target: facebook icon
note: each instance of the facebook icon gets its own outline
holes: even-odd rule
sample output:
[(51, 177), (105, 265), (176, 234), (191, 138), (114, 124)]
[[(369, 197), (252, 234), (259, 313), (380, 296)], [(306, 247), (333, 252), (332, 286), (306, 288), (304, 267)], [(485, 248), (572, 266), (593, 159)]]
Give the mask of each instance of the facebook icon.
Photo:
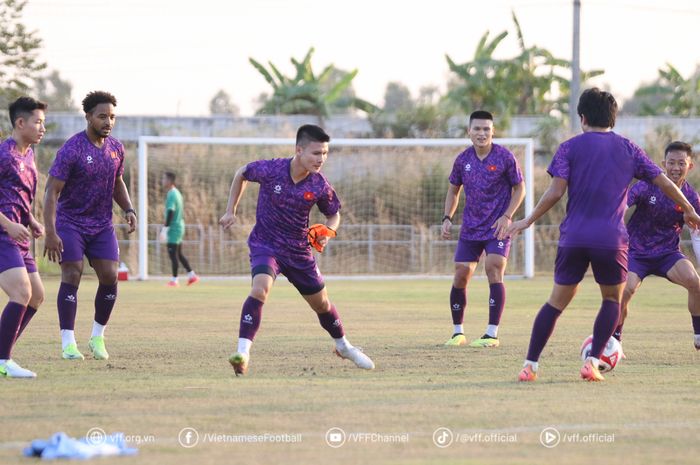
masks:
[(182, 447), (186, 448), (190, 448), (194, 447), (198, 444), (199, 440), (199, 435), (196, 429), (190, 427), (186, 427), (181, 430), (178, 436), (178, 441)]

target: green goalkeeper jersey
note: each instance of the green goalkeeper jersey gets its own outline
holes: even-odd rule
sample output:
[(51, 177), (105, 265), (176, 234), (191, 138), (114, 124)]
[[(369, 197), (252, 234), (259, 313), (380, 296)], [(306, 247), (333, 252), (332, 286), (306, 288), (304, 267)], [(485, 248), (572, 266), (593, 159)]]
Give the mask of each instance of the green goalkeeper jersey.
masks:
[(169, 243), (180, 243), (184, 235), (185, 228), (183, 206), (183, 197), (177, 188), (173, 187), (168, 193), (166, 199), (166, 209), (165, 213), (167, 221), (168, 212), (172, 210), (172, 218), (169, 227), (167, 241)]

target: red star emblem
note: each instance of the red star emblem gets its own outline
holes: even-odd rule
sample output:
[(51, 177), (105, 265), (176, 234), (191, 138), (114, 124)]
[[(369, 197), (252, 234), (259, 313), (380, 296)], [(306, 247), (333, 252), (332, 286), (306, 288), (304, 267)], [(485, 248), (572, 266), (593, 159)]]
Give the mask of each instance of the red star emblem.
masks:
[(306, 191), (303, 196), (306, 201), (312, 201), (316, 198), (315, 197), (313, 193), (314, 192)]
[(494, 172), (498, 169), (497, 168), (495, 165), (488, 165), (487, 168), (489, 171)]

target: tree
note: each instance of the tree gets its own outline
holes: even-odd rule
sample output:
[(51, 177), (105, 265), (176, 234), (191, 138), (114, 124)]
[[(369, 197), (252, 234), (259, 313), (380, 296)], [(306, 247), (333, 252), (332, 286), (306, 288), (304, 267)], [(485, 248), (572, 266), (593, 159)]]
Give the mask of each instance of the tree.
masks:
[(673, 65), (666, 63), (666, 69), (659, 69), (657, 78), (653, 83), (641, 85), (634, 93), (632, 99), (625, 103), (623, 109), (625, 113), (637, 114), (642, 116), (667, 115), (690, 117), (700, 115), (700, 65), (695, 70), (686, 80)]
[(320, 122), (334, 112), (344, 108), (354, 108), (370, 113), (376, 109), (374, 105), (347, 92), (358, 72), (357, 69), (347, 72), (335, 68), (333, 64), (326, 66), (318, 76), (313, 71), (311, 60), (315, 48), (311, 47), (301, 62), (291, 57), (291, 62), (294, 66), (296, 72), (293, 77), (284, 76), (272, 62), (268, 62), (269, 70), (252, 58), (248, 58), (250, 62), (272, 87), (272, 93), (257, 112), (259, 114), (307, 114), (317, 116)]
[(452, 115), (445, 105), (436, 87), (425, 87), (421, 88), (417, 99), (413, 99), (409, 90), (403, 83), (391, 82), (386, 85), (383, 108), (369, 115), (369, 119), (374, 135), (378, 137), (408, 138), (423, 137), (442, 137), (446, 136), (449, 117)]
[(19, 96), (28, 93), (47, 65), (38, 59), (38, 52), (41, 46), (41, 40), (35, 31), (28, 31), (20, 21), (27, 0), (1, 0), (0, 5), (0, 108), (7, 108), (8, 104)]
[[(506, 59), (496, 59), (494, 55), (499, 45), (508, 35), (508, 31), (503, 31), (491, 40), (487, 30), (478, 43), (472, 60), (458, 65), (450, 56), (445, 55), (450, 70), (454, 75), (448, 85), (447, 99), (457, 108), (466, 114), (476, 109), (486, 109), (495, 113), (501, 121), (501, 125), (506, 124), (511, 116), (517, 114), (542, 114), (560, 117), (568, 112), (569, 79), (567, 72), (571, 67), (570, 61), (555, 57), (549, 50), (536, 46), (527, 46), (517, 17), (513, 12), (512, 17), (516, 32), (520, 52), (517, 56)], [(581, 76), (582, 82), (603, 73), (600, 69), (588, 72), (582, 71)]]
[(220, 89), (212, 98), (209, 103), (210, 115), (222, 115), (237, 116), (241, 113), (239, 107), (233, 103), (229, 94), (222, 89)]
[(61, 78), (59, 72), (54, 70), (48, 76), (38, 78), (36, 82), (36, 86), (38, 98), (48, 104), (50, 111), (77, 111), (77, 107), (72, 98), (72, 84), (68, 81)]

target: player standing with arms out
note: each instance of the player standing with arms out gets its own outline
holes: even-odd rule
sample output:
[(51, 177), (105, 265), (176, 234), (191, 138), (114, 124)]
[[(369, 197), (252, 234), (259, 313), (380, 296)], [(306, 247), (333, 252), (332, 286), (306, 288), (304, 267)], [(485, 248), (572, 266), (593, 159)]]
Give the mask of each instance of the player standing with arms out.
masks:
[(168, 283), (168, 287), (179, 287), (178, 274), (179, 262), (181, 262), (188, 274), (188, 286), (198, 282), (199, 278), (190, 266), (189, 262), (182, 252), (181, 247), (185, 229), (183, 199), (182, 195), (175, 185), (176, 175), (172, 172), (165, 172), (162, 177), (162, 182), (163, 186), (167, 192), (166, 201), (165, 222), (160, 234), (162, 241), (167, 243), (167, 249), (171, 261), (172, 271), (172, 275), (171, 279)]
[(327, 158), (330, 138), (321, 127), (306, 124), (297, 130), (295, 154), (293, 158), (262, 160), (249, 163), (237, 171), (232, 183), (226, 212), (219, 221), (225, 231), (236, 223), (236, 210), (248, 182), (256, 182), (260, 184), (256, 213), (256, 223), (248, 238), (252, 279), (252, 289), (242, 308), (237, 352), (228, 358), (237, 376), (247, 373), (251, 346), (260, 325), (262, 309), (277, 275), (283, 273), (316, 313), (321, 325), (335, 341), (335, 353), (342, 358), (351, 360), (360, 368), (373, 370), (374, 364), (370, 358), (348, 342), (337, 309), (329, 300), (323, 279), (309, 245), (309, 214), (315, 204), (326, 217), (326, 224), (311, 229), (321, 231), (314, 246), (321, 251), (340, 223), (340, 202), (332, 187), (320, 171)]
[(119, 249), (112, 218), (113, 200), (123, 209), (130, 233), (136, 229), (136, 216), (125, 184), (122, 178), (124, 167), (124, 148), (121, 142), (110, 136), (116, 120), (116, 98), (108, 92), (96, 91), (88, 94), (82, 103), (87, 123), (87, 129), (74, 135), (60, 148), (50, 169), (45, 194), (44, 217), (46, 229), (45, 253), (51, 261), (59, 262), (61, 267), (61, 282), (58, 293), (57, 302), (62, 343), (62, 358), (67, 359), (85, 359), (77, 347), (74, 330), (77, 307), (77, 293), (83, 271), (83, 255), (87, 257), (97, 276), (99, 284), (95, 298), (95, 315), (89, 347), (95, 359), (106, 360), (109, 356), (105, 347), (104, 332), (117, 298), (117, 276)]
[[(620, 341), (630, 301), (645, 277), (651, 274), (664, 277), (670, 281), (683, 287), (688, 290), (688, 309), (691, 315), (694, 332), (694, 347), (700, 351), (700, 278), (692, 264), (680, 250), (680, 237), (684, 223), (683, 212), (680, 206), (665, 195), (657, 186), (641, 180), (631, 188), (627, 198), (627, 206), (637, 206), (627, 225), (629, 236), (629, 270), (621, 304), (621, 310), (619, 323), (613, 335)], [(697, 193), (686, 180), (689, 170), (693, 168), (692, 147), (687, 143), (676, 141), (668, 145), (665, 150), (663, 165), (667, 175), (683, 193), (696, 211), (700, 211), (700, 198)]]
[(451, 235), (452, 218), (458, 206), (460, 193), (464, 187), (465, 201), (462, 225), (455, 255), (455, 273), (450, 296), (450, 305), (455, 334), (444, 344), (448, 346), (457, 346), (467, 344), (462, 324), (467, 303), (467, 286), (484, 250), (486, 254), (485, 269), (490, 287), (489, 306), (489, 320), (485, 335), (469, 343), (471, 347), (495, 347), (499, 345), (498, 328), (505, 303), (506, 294), (503, 279), (511, 243), (509, 237), (497, 238), (511, 223), (512, 216), (520, 205), (525, 195), (523, 178), (515, 156), (506, 148), (493, 143), (494, 128), (492, 115), (485, 111), (475, 111), (470, 115), (468, 133), (473, 145), (460, 154), (455, 160), (449, 180), (449, 185), (446, 197), (442, 225), (442, 238), (449, 239)]
[(45, 132), (45, 116), (46, 104), (28, 97), (21, 97), (8, 106), (12, 129), (12, 136), (0, 144), (0, 286), (10, 299), (0, 317), (0, 377), (17, 378), (34, 378), (37, 374), (21, 367), (11, 359), (12, 348), (36, 312), (44, 297), (44, 288), (34, 260), (29, 249), (31, 237), (38, 238), (44, 233), (44, 227), (32, 216), (31, 205), (36, 193), (37, 173), (32, 145), (40, 142)]
[(512, 223), (503, 236), (519, 233), (531, 225), (558, 202), (568, 189), (566, 215), (560, 226), (560, 237), (555, 266), (553, 292), (535, 318), (526, 360), (519, 376), (520, 381), (536, 381), (539, 357), (554, 329), (557, 319), (572, 300), (590, 264), (601, 292), (602, 303), (594, 324), (591, 356), (586, 359), (580, 371), (581, 378), (590, 381), (604, 381), (598, 367), (600, 356), (618, 321), (622, 294), (627, 275), (627, 260), (628, 238), (624, 223), (625, 203), (630, 182), (635, 178), (651, 182), (682, 208), (685, 222), (695, 228), (700, 224), (700, 218), (679, 189), (647, 156), (643, 150), (627, 139), (612, 132), (618, 107), (613, 95), (593, 87), (583, 92), (578, 103), (577, 112), (581, 119), (583, 133), (562, 143), (555, 154), (548, 170), (553, 180), (529, 217)]

